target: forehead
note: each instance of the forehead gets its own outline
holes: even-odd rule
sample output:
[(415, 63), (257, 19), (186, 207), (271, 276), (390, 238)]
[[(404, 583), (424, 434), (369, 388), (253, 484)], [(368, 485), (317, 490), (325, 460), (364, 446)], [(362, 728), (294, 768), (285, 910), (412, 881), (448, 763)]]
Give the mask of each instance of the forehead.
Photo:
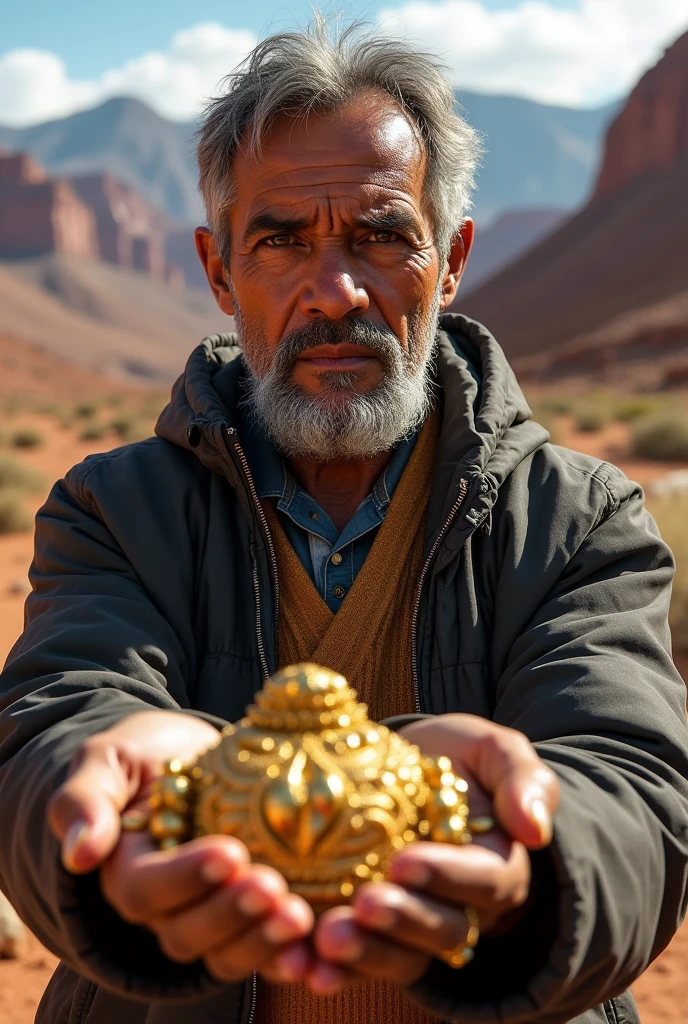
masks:
[(272, 127), (258, 155), (252, 156), (240, 151), (235, 158), (233, 168), (236, 192), (235, 210), (246, 217), (253, 216), (268, 207), (342, 197), (365, 207), (398, 201), (421, 210), (425, 161), (424, 148), (410, 122), (392, 98), (372, 93), (355, 98), (340, 110), (329, 114), (312, 114), (304, 121), (282, 115)]

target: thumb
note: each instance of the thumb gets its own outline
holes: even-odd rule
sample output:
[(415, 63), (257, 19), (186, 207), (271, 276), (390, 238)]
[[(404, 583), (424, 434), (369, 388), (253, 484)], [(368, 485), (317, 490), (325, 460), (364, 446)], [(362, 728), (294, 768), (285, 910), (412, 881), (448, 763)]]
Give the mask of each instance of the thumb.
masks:
[(71, 873), (80, 874), (92, 871), (105, 861), (117, 843), (121, 831), (120, 814), (136, 791), (113, 746), (98, 739), (86, 742), (75, 757), (69, 777), (53, 796), (48, 809), (48, 819), (51, 830), (60, 843), (64, 867)]

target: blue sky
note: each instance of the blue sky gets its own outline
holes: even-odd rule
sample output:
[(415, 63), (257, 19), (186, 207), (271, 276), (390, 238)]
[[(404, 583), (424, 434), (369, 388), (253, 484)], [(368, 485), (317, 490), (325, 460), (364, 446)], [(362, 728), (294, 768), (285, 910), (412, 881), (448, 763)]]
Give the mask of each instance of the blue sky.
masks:
[[(219, 83), (268, 31), (308, 21), (311, 7), (307, 0), (293, 0), (283, 5), (271, 0), (206, 0), (201, 5), (187, 0), (122, 0), (98, 4), (85, 0), (0, 0), (0, 124), (33, 124), (90, 107), (114, 95), (135, 95), (165, 116), (178, 120), (195, 118), (208, 96), (215, 94)], [(688, 0), (339, 0), (320, 0), (325, 10), (343, 11), (345, 19), (359, 16), (379, 25), (381, 31), (401, 34), (442, 56), (456, 85), (477, 91), (517, 95), (543, 102), (576, 107), (597, 106), (622, 97), (680, 33), (688, 30)]]
[[(295, 0), (283, 5), (272, 0), (252, 0), (240, 3), (223, 0), (206, 0), (201, 4), (180, 0), (119, 0), (115, 3), (96, 4), (88, 0), (0, 0), (0, 52), (22, 48), (35, 48), (49, 50), (61, 56), (73, 76), (95, 76), (107, 67), (123, 63), (144, 51), (164, 48), (174, 32), (202, 22), (217, 21), (229, 27), (248, 29), (261, 35), (267, 27), (307, 19), (312, 5), (304, 0)], [(333, 9), (371, 17), (384, 8), (392, 6), (379, 0), (349, 2), (345, 0)], [(522, 0), (484, 0), (484, 6), (491, 10), (516, 8)], [(575, 7), (577, 0), (547, 0), (551, 7)]]

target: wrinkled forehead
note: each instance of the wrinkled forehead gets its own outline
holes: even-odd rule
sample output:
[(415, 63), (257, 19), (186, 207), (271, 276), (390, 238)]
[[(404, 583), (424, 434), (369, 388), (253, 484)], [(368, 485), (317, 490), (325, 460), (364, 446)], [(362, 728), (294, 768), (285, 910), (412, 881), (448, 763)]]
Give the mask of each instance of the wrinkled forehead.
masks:
[(287, 203), (338, 197), (365, 206), (395, 201), (395, 196), (406, 205), (412, 204), (420, 214), (423, 200), (423, 182), (425, 170), (425, 151), (416, 129), (392, 98), (372, 94), (358, 97), (339, 110), (328, 114), (314, 113), (304, 120), (283, 115), (273, 125), (258, 154), (238, 153), (233, 165), (236, 205), (249, 217), (263, 206), (283, 202)]

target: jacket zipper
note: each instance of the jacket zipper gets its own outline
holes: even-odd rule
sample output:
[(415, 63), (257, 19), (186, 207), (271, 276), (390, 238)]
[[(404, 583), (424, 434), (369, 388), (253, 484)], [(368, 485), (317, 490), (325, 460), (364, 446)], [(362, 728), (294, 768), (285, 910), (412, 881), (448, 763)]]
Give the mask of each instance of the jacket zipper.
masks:
[[(228, 427), (227, 432), (228, 436), (233, 438), (232, 443), (247, 481), (251, 498), (268, 545), (272, 570), (275, 601), (275, 620), (277, 620), (279, 605), (279, 583), (275, 551), (267, 520), (259, 500), (245, 454), (238, 440), (234, 439), (236, 435), (235, 427)], [(260, 589), (257, 557), (252, 550), (252, 574), (255, 604), (256, 608), (256, 636), (261, 668), (265, 681), (269, 677), (269, 673), (262, 629), (262, 618), (260, 604)]]
[(411, 650), (414, 698), (416, 713), (421, 713), (421, 705), (417, 661), (417, 629), (418, 615), (423, 585), (432, 562), (453, 520), (465, 499), (468, 489), (468, 480), (462, 477), (459, 482), (459, 493), (435, 541), (432, 546), (424, 564), (417, 585), (411, 624)]
[[(267, 520), (259, 500), (245, 454), (238, 440), (232, 440), (232, 444), (241, 465), (248, 484), (250, 495), (256, 512), (268, 544), (272, 571), (275, 600), (275, 621), (277, 618), (279, 603), (279, 581), (275, 551)], [(260, 662), (264, 680), (269, 679), (269, 669), (266, 656), (262, 628), (262, 617), (260, 603), (260, 588), (257, 558), (252, 550), (252, 575), (256, 614), (256, 636)], [(253, 1024), (255, 1016), (257, 999), (257, 972), (253, 971), (251, 982), (251, 1001), (246, 1024)], [(231, 439), (236, 437), (235, 428), (229, 427), (226, 432)]]

